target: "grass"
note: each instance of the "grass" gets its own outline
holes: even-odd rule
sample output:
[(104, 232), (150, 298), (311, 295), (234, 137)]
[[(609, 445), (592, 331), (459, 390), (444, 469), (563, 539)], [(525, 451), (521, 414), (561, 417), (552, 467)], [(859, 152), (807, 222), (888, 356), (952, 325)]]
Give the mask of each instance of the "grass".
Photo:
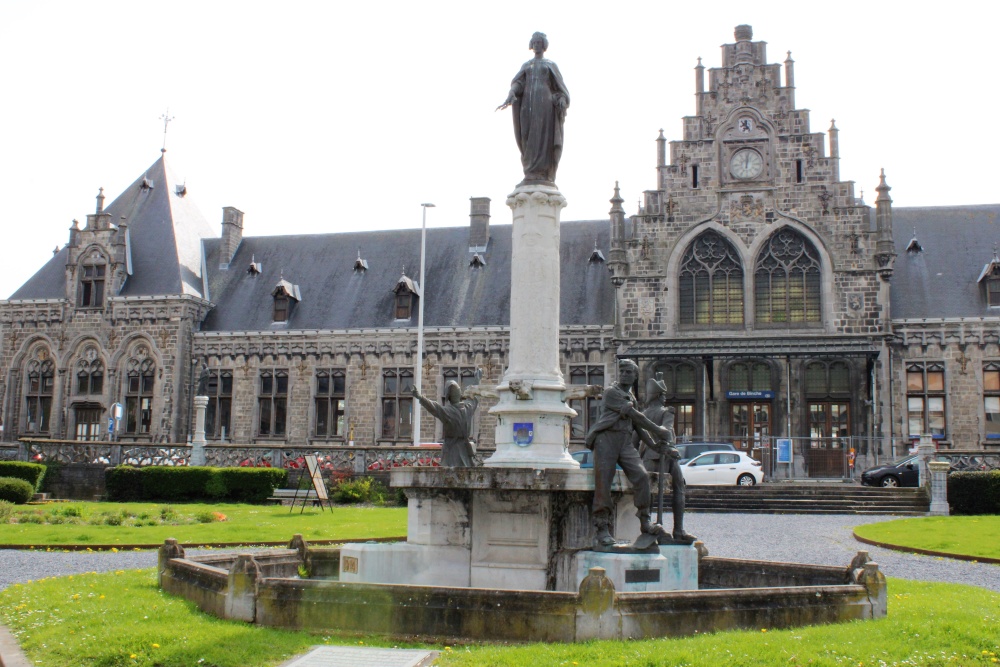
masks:
[(611, 667), (669, 665), (712, 666), (893, 666), (996, 665), (1000, 657), (996, 628), (1000, 620), (1000, 594), (969, 586), (925, 583), (892, 579), (889, 583), (889, 617), (881, 620), (783, 630), (729, 632), (685, 638), (621, 642), (595, 641), (581, 644), (449, 645), (406, 644), (380, 638), (326, 635), (268, 629), (237, 622), (223, 621), (199, 612), (190, 602), (164, 594), (156, 587), (154, 569), (46, 579), (12, 586), (0, 593), (0, 620), (16, 635), (32, 664), (65, 667), (155, 666), (160, 667), (271, 667), (316, 644), (396, 646), (428, 646), (443, 651), (437, 664), (447, 667), (469, 666), (482, 667), (573, 665)]
[(272, 541), (286, 541), (300, 532), (306, 540), (352, 539), (399, 536), (406, 535), (406, 508), (347, 507), (335, 506), (332, 511), (307, 508), (301, 515), (298, 509), (290, 513), (288, 507), (238, 504), (178, 504), (77, 502), (13, 507), (6, 518), (0, 512), (0, 543), (53, 547), (68, 545), (159, 545), (168, 537), (175, 537), (182, 543), (234, 543), (253, 544)]
[(925, 517), (903, 519), (857, 526), (854, 531), (859, 537), (904, 548), (922, 549), (976, 558), (1000, 559), (1000, 515)]

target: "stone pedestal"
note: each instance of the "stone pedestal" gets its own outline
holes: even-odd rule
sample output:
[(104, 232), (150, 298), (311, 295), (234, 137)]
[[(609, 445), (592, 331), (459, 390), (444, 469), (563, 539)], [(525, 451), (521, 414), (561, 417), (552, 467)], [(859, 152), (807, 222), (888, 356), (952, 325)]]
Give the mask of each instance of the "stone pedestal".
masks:
[(588, 551), (581, 551), (575, 556), (576, 567), (573, 579), (580, 583), (593, 566), (603, 568), (606, 576), (614, 585), (617, 592), (633, 592), (698, 590), (698, 553), (693, 545), (660, 545), (660, 553), (646, 554), (619, 554)]
[(488, 467), (531, 468), (579, 468), (568, 452), (569, 422), (575, 412), (565, 404), (565, 385), (560, 368), (559, 343), (560, 309), (560, 211), (567, 202), (555, 187), (539, 185), (518, 186), (506, 201), (513, 211), (509, 366), (497, 390), (500, 395), (499, 403), (489, 411), (497, 416), (496, 452), (483, 464)]
[[(341, 582), (397, 583), (516, 590), (556, 590), (576, 592), (587, 570), (578, 568), (578, 556), (593, 545), (594, 530), (590, 517), (593, 488), (592, 470), (544, 470), (475, 468), (412, 468), (394, 469), (391, 474), (391, 487), (405, 489), (408, 497), (408, 542), (393, 544), (347, 544), (341, 550)], [(616, 503), (614, 532), (620, 539), (632, 539), (640, 534), (628, 480), (619, 471), (612, 486)], [(670, 569), (670, 560), (659, 560), (663, 568)]]
[(927, 464), (932, 460), (936, 453), (936, 447), (931, 434), (921, 434), (917, 448), (918, 454), (918, 458), (919, 486), (929, 485), (931, 478)]
[(929, 515), (934, 516), (946, 516), (950, 514), (950, 508), (947, 497), (947, 477), (951, 462), (931, 461), (927, 463), (930, 471), (931, 502), (929, 509)]
[(209, 397), (205, 396), (194, 396), (195, 422), (195, 430), (192, 443), (191, 465), (196, 466), (204, 466), (206, 463), (205, 444), (206, 446), (205, 425), (205, 418)]

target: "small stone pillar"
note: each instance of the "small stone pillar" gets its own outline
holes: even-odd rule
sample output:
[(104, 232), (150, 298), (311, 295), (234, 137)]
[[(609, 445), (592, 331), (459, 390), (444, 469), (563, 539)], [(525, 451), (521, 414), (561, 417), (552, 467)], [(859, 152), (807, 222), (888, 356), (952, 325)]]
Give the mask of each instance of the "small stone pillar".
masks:
[(936, 452), (936, 447), (931, 434), (921, 434), (918, 446), (918, 454), (919, 486), (924, 486), (930, 484), (930, 474), (926, 464), (932, 460)]
[(950, 514), (950, 509), (947, 497), (947, 476), (951, 465), (950, 462), (940, 461), (931, 461), (927, 463), (930, 473), (930, 481), (931, 501), (928, 515), (934, 516), (946, 516)]
[(225, 603), (225, 618), (244, 621), (252, 623), (255, 619), (257, 590), (257, 584), (261, 577), (260, 569), (252, 554), (239, 554), (236, 560), (229, 572)]
[(209, 399), (207, 396), (194, 396), (195, 420), (195, 431), (192, 443), (191, 465), (196, 466), (204, 466), (206, 463), (205, 444), (206, 446), (205, 423), (206, 411)]
[(169, 560), (176, 558), (185, 558), (185, 551), (183, 547), (179, 545), (178, 540), (174, 538), (167, 538), (162, 546), (158, 549), (158, 565), (157, 569), (158, 585), (162, 588), (162, 578)]

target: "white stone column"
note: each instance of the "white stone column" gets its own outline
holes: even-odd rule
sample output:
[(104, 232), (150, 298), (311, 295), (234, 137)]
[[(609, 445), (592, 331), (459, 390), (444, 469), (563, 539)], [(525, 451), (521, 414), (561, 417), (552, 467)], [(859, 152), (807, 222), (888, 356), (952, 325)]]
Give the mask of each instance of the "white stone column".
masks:
[(205, 445), (206, 447), (205, 421), (206, 411), (209, 399), (207, 396), (194, 396), (195, 420), (195, 432), (192, 441), (192, 451), (190, 464), (194, 466), (204, 466), (206, 462)]
[(560, 212), (567, 202), (554, 186), (524, 185), (517, 188), (506, 200), (513, 212), (509, 366), (497, 390), (500, 395), (499, 403), (489, 411), (497, 416), (496, 451), (483, 465), (492, 467), (579, 468), (568, 452), (569, 422), (574, 413), (566, 404), (563, 393), (566, 387), (561, 373), (559, 347), (560, 305)]
[(930, 471), (931, 501), (929, 509), (929, 515), (934, 516), (946, 516), (950, 514), (950, 509), (947, 497), (947, 476), (951, 465), (950, 462), (940, 461), (931, 461), (927, 464)]

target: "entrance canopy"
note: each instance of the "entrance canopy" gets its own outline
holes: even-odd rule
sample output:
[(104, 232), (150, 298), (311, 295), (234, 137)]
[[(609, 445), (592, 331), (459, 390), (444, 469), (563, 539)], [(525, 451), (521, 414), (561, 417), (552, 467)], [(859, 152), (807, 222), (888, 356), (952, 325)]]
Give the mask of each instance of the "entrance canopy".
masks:
[(874, 358), (880, 353), (877, 339), (870, 337), (823, 337), (799, 336), (758, 338), (749, 337), (729, 338), (706, 338), (644, 340), (625, 343), (618, 354), (619, 358), (661, 358), (699, 356), (722, 357), (791, 357), (848, 356)]

